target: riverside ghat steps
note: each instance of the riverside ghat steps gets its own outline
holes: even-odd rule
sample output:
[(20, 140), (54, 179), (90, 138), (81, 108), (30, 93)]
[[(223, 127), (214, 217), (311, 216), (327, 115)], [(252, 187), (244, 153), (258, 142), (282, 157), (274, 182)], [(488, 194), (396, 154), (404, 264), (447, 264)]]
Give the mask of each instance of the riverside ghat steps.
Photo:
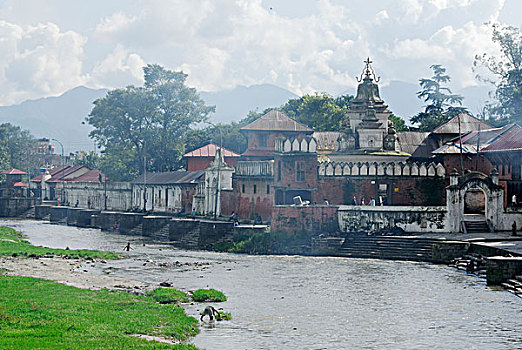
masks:
[[(471, 252), (480, 254), (488, 259), (488, 283), (499, 284), (512, 280), (522, 273), (522, 235), (511, 238), (509, 233), (484, 233), (447, 234), (389, 235), (346, 234), (342, 237), (329, 237), (310, 235), (311, 242), (307, 249), (294, 253), (306, 255), (367, 258), (421, 261), (446, 264), (455, 258), (462, 257)], [(35, 219), (49, 220), (53, 223), (98, 228), (107, 231), (116, 231), (122, 234), (145, 236), (151, 239), (168, 241), (178, 248), (211, 250), (215, 243), (232, 241), (239, 236), (243, 237), (267, 231), (267, 225), (254, 225), (235, 227), (231, 222), (208, 220), (204, 218), (194, 218), (147, 215), (140, 213), (119, 212), (57, 206), (53, 202), (35, 206)]]

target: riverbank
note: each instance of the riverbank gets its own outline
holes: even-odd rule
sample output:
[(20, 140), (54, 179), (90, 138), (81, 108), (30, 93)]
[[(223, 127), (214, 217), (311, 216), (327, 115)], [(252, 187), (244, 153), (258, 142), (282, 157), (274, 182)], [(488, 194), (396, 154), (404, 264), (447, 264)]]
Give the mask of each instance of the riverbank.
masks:
[[(108, 260), (106, 264), (96, 263), (94, 269), (87, 265), (88, 273), (138, 280), (156, 286), (163, 281), (169, 281), (175, 288), (188, 291), (208, 287), (223, 291), (228, 300), (215, 306), (233, 311), (233, 320), (225, 322), (216, 322), (213, 329), (210, 324), (201, 323), (199, 334), (189, 341), (199, 348), (211, 350), (226, 349), (279, 349), (316, 348), (332, 350), (343, 348), (391, 348), (412, 349), (435, 348), (442, 343), (449, 349), (478, 348), (512, 349), (522, 344), (522, 336), (519, 331), (520, 315), (520, 298), (487, 286), (483, 280), (446, 266), (414, 262), (352, 258), (228, 254), (208, 251), (176, 249), (168, 242), (156, 242), (146, 237), (124, 235), (112, 232), (50, 224), (42, 221), (22, 220), (12, 220), (1, 223), (24, 233), (32, 244), (59, 248), (108, 250), (125, 253), (126, 259)], [(189, 316), (198, 318), (202, 305), (195, 304), (183, 306)], [(133, 249), (129, 252), (121, 252), (129, 241)]]
[(121, 256), (115, 253), (89, 250), (54, 249), (33, 246), (18, 232), (10, 228), (0, 227), (0, 345), (1, 349), (54, 349), (58, 348), (79, 349), (135, 349), (197, 349), (194, 345), (182, 343), (199, 332), (198, 322), (195, 318), (187, 316), (181, 306), (158, 304), (154, 298), (144, 296), (152, 287), (147, 283), (109, 276), (88, 274), (87, 266), (93, 267), (97, 264), (108, 264), (103, 258), (115, 258)]

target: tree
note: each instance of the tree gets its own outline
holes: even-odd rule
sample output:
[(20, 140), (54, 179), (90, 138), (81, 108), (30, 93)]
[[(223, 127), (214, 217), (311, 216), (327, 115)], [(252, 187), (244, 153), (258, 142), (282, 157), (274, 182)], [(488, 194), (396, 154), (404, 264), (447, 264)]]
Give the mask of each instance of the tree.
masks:
[[(434, 74), (431, 78), (421, 78), (419, 82), (421, 89), (417, 94), (418, 98), (424, 100), (427, 104), (424, 111), (419, 113), (411, 118), (412, 123), (419, 124), (418, 130), (423, 131), (431, 131), (453, 117), (461, 113), (468, 113), (466, 108), (460, 107), (462, 104), (463, 97), (459, 95), (453, 94), (449, 88), (442, 85), (451, 81), (450, 76), (446, 74), (446, 69), (440, 65), (433, 65), (429, 67), (433, 70)], [(456, 104), (460, 106), (453, 106)]]
[(477, 75), (477, 78), (491, 83), (495, 85), (496, 89), (494, 96), (496, 99), (496, 103), (491, 103), (487, 106), (488, 114), (493, 123), (499, 125), (505, 124), (511, 122), (522, 122), (522, 31), (518, 28), (510, 26), (506, 26), (502, 27), (498, 24), (492, 24), (492, 41), (500, 46), (501, 55), (499, 58), (485, 54), (475, 56), (474, 67), (475, 70), (482, 66), (486, 68), (497, 80), (496, 82), (490, 79)]
[(185, 150), (185, 138), (194, 124), (204, 121), (215, 108), (206, 106), (194, 89), (185, 86), (186, 74), (167, 70), (158, 65), (148, 65), (144, 67), (145, 83), (143, 87), (129, 86), (125, 88), (109, 91), (105, 97), (94, 101), (94, 106), (86, 121), (95, 128), (90, 134), (103, 149), (102, 170), (108, 174), (115, 172), (110, 177), (114, 180), (131, 180), (144, 171), (144, 166), (150, 171), (169, 171), (179, 168), (181, 156)]
[(221, 144), (221, 137), (223, 147), (237, 153), (242, 153), (246, 150), (247, 142), (246, 138), (239, 131), (242, 124), (235, 122), (228, 124), (221, 123), (214, 125), (212, 125), (202, 129), (191, 130), (186, 136), (185, 141), (186, 150), (189, 151), (199, 148), (209, 143)]
[(346, 116), (346, 112), (349, 110), (349, 106), (353, 99), (353, 96), (345, 95), (335, 98), (325, 93), (310, 95), (306, 95), (297, 99), (291, 99), (284, 105), (280, 107), (280, 110), (289, 116), (317, 131), (339, 131)]
[(410, 128), (406, 123), (404, 119), (400, 117), (393, 114), (391, 114), (388, 119), (392, 121), (394, 125), (395, 130), (399, 132), (402, 131), (408, 131), (411, 129)]
[(17, 168), (21, 170), (28, 170), (33, 174), (39, 167), (39, 165), (34, 157), (33, 157), (36, 140), (32, 134), (27, 130), (9, 123), (0, 124), (0, 170), (7, 170), (10, 168)]

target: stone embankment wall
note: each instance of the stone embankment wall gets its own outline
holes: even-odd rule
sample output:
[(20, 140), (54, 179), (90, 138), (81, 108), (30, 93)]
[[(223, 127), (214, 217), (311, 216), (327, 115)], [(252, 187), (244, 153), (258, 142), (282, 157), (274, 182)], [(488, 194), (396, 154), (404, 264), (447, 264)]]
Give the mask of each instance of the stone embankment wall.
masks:
[(370, 232), (391, 229), (398, 227), (407, 232), (416, 232), (420, 233), (429, 232), (447, 232), (447, 211), (445, 207), (396, 206), (340, 206), (338, 212), (338, 217), (340, 230), (344, 232)]
[(331, 205), (314, 205), (306, 206), (284, 205), (278, 205), (273, 207), (272, 212), (272, 216), (271, 231), (276, 232), (300, 232), (323, 233), (333, 233), (339, 231), (337, 212), (339, 206)]
[(236, 237), (240, 236), (244, 237), (257, 233), (266, 231), (266, 225), (250, 225), (243, 227), (234, 227), (233, 222), (223, 221), (214, 221), (201, 219), (177, 218), (166, 216), (148, 216), (142, 213), (133, 213), (113, 211), (101, 211), (93, 209), (74, 208), (63, 206), (40, 205), (35, 207), (35, 219), (48, 220), (53, 223), (82, 227), (92, 227), (107, 231), (116, 232), (127, 235), (139, 235), (156, 240), (176, 241), (177, 246), (188, 249), (211, 249), (215, 243), (231, 241)]
[(65, 186), (65, 200), (73, 207), (77, 202), (79, 207), (83, 208), (100, 209), (105, 208), (105, 194), (107, 197), (107, 208), (114, 210), (119, 210), (126, 211), (132, 209), (132, 193), (131, 184), (126, 182), (108, 182), (105, 184), (96, 182), (67, 182)]
[(36, 205), (41, 203), (41, 200), (38, 198), (0, 198), (0, 217), (15, 217), (21, 215)]

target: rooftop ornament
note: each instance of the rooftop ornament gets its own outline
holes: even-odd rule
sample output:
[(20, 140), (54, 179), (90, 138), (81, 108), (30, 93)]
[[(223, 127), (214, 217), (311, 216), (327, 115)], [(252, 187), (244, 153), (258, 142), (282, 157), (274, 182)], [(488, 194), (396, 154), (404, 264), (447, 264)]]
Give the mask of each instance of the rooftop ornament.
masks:
[(368, 81), (373, 81), (374, 79), (377, 84), (380, 80), (380, 77), (377, 77), (372, 67), (371, 68), (371, 63), (373, 63), (373, 61), (371, 61), (369, 57), (368, 57), (366, 61), (364, 61), (365, 65), (365, 67), (360, 77), (356, 77), (357, 82)]

